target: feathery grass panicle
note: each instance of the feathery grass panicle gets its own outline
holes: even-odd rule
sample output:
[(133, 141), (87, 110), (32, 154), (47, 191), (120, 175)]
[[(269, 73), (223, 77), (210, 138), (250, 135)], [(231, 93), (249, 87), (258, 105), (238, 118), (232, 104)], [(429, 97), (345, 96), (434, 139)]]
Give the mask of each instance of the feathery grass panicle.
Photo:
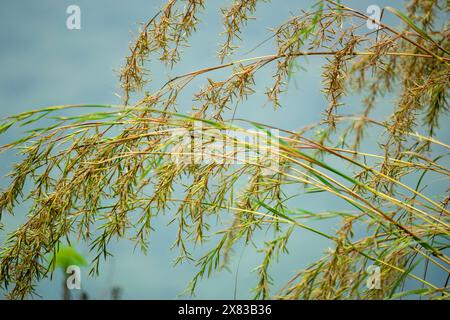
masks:
[[(0, 124), (0, 134), (15, 126), (36, 126), (44, 119), (53, 121), (53, 125), (27, 131), (26, 135), (1, 147), (0, 152), (16, 148), (22, 155), (10, 173), (11, 184), (0, 193), (0, 213), (14, 214), (17, 203), (27, 200), (31, 202), (26, 222), (9, 234), (0, 251), (0, 285), (8, 289), (10, 298), (24, 298), (35, 292), (36, 282), (49, 275), (48, 253), (54, 253), (61, 241), (76, 235), (89, 243), (94, 256), (90, 262), (92, 275), (98, 273), (102, 260), (109, 258), (109, 242), (115, 238), (131, 238), (145, 253), (154, 217), (168, 212), (178, 229), (173, 246), (181, 252), (177, 263), (188, 261), (196, 264), (199, 270), (187, 288), (192, 295), (202, 279), (226, 267), (233, 260), (233, 249), (239, 244), (259, 246), (263, 259), (255, 269), (258, 279), (254, 292), (255, 298), (306, 299), (392, 299), (417, 294), (430, 298), (449, 299), (448, 282), (427, 278), (428, 265), (449, 274), (448, 240), (450, 235), (449, 188), (431, 197), (423, 190), (428, 174), (448, 182), (450, 171), (443, 161), (450, 149), (447, 141), (440, 141), (438, 126), (446, 119), (450, 69), (448, 20), (442, 29), (435, 16), (445, 1), (410, 1), (405, 13), (387, 8), (402, 24), (403, 30), (381, 23), (376, 33), (365, 28), (366, 14), (332, 1), (321, 1), (308, 12), (300, 12), (272, 31), (277, 51), (268, 55), (222, 62), (235, 49), (234, 38), (240, 38), (242, 29), (251, 14), (257, 14), (257, 1), (234, 1), (230, 7), (223, 10), (226, 40), (219, 53), (220, 64), (179, 75), (154, 92), (138, 95), (150, 80), (145, 62), (155, 57), (172, 66), (181, 59), (180, 51), (198, 24), (198, 14), (207, 2), (170, 0), (142, 29), (128, 56), (120, 77), (124, 91), (124, 105), (75, 105), (52, 107), (28, 112), (7, 118)], [(254, 94), (259, 69), (275, 64), (274, 85), (266, 91), (267, 98), (277, 107), (282, 105), (281, 96), (290, 78), (295, 61), (307, 56), (317, 56), (329, 59), (323, 70), (323, 92), (329, 103), (323, 109), (324, 119), (316, 124), (294, 131), (229, 116), (248, 96)], [(282, 254), (287, 254), (292, 235), (299, 231), (313, 233), (329, 241), (331, 246), (323, 257), (299, 272), (277, 292), (273, 291), (272, 263)], [(326, 194), (348, 203), (349, 211), (310, 212), (305, 208), (289, 208), (289, 199), (311, 194)], [(193, 115), (177, 114), (176, 101), (194, 79), (204, 79), (206, 85), (194, 95)], [(399, 94), (387, 119), (370, 118), (379, 98), (386, 93)], [(379, 131), (379, 150), (370, 153), (360, 149), (368, 127)], [(334, 219), (341, 222), (337, 231), (330, 233), (311, 226), (311, 220)], [(343, 97), (355, 92), (364, 93), (361, 111), (345, 107)], [(366, 271), (371, 264), (380, 268), (381, 286), (377, 291), (367, 287), (370, 276)], [(270, 152), (236, 136), (243, 133), (253, 140), (265, 133), (272, 148)], [(197, 258), (193, 247), (215, 240), (214, 248)], [(236, 149), (219, 152), (221, 141), (232, 141)], [(231, 70), (226, 79), (213, 79), (215, 70)], [(64, 117), (60, 114), (70, 108), (79, 108), (79, 116)], [(271, 236), (262, 243), (256, 241), (259, 229)], [(237, 157), (237, 150), (247, 150), (259, 157)], [(140, 96), (141, 101), (129, 106), (132, 95)], [(413, 291), (405, 290), (405, 283), (413, 283)], [(417, 128), (423, 124), (427, 127), (426, 133)], [(203, 137), (199, 146), (194, 143), (199, 136)]]

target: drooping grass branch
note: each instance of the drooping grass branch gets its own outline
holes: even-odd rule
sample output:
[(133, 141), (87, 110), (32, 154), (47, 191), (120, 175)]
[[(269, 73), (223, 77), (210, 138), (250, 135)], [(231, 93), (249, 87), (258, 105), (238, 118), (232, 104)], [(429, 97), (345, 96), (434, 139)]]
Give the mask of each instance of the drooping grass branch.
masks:
[[(21, 154), (10, 175), (10, 185), (0, 193), (0, 214), (14, 214), (17, 203), (28, 200), (30, 204), (26, 222), (10, 234), (0, 252), (0, 284), (11, 289), (11, 298), (23, 298), (34, 292), (36, 282), (50, 273), (48, 254), (56, 251), (61, 241), (76, 236), (90, 244), (94, 256), (91, 262), (91, 274), (98, 274), (101, 261), (109, 256), (108, 244), (114, 237), (132, 239), (146, 253), (153, 219), (161, 213), (169, 213), (178, 229), (173, 244), (181, 252), (177, 262), (195, 262), (199, 269), (188, 288), (193, 294), (201, 279), (229, 265), (234, 247), (240, 244), (256, 244), (261, 229), (273, 237), (258, 244), (263, 258), (256, 270), (258, 280), (254, 297), (292, 299), (398, 298), (416, 293), (431, 298), (449, 298), (446, 281), (437, 283), (418, 273), (421, 265), (432, 266), (448, 275), (450, 260), (448, 254), (450, 229), (448, 188), (432, 196), (422, 190), (429, 174), (448, 181), (450, 173), (443, 160), (448, 156), (448, 141), (440, 141), (438, 126), (446, 117), (450, 67), (447, 27), (435, 29), (438, 21), (421, 19), (420, 12), (430, 17), (436, 15), (436, 5), (408, 6), (408, 13), (386, 8), (404, 23), (405, 29), (400, 31), (381, 22), (376, 34), (364, 28), (367, 15), (332, 1), (319, 1), (313, 10), (295, 15), (277, 28), (269, 39), (275, 42), (277, 53), (243, 59), (230, 59), (239, 52), (235, 44), (251, 14), (257, 14), (257, 1), (236, 1), (223, 11), (226, 40), (219, 51), (220, 64), (173, 77), (158, 90), (144, 95), (135, 105), (129, 105), (132, 95), (143, 91), (150, 80), (146, 64), (154, 55), (173, 68), (182, 57), (181, 49), (199, 24), (198, 15), (207, 2), (192, 0), (181, 7), (178, 0), (170, 0), (142, 29), (121, 72), (124, 105), (71, 105), (45, 108), (8, 117), (0, 125), (0, 134), (16, 126), (30, 127), (24, 136), (1, 147), (0, 152), (19, 150)], [(324, 110), (325, 118), (319, 123), (293, 131), (235, 117), (231, 112), (257, 90), (258, 70), (274, 64), (273, 84), (266, 91), (267, 98), (277, 109), (282, 107), (282, 94), (286, 89), (297, 59), (304, 56), (327, 58), (323, 70), (323, 91), (328, 103)], [(273, 294), (271, 265), (281, 253), (287, 254), (292, 234), (304, 229), (326, 239), (332, 247), (323, 257), (301, 272), (293, 271), (293, 278), (278, 293)], [(345, 203), (349, 209), (312, 212), (304, 208), (290, 208), (293, 199), (310, 194), (332, 197)], [(194, 106), (191, 116), (178, 112), (176, 106), (180, 95), (194, 80), (206, 78), (205, 85), (193, 96)], [(372, 119), (371, 114), (379, 97), (389, 92), (399, 95), (388, 119)], [(342, 114), (343, 98), (353, 90), (364, 95), (361, 109)], [(375, 127), (379, 135), (380, 152), (366, 152), (363, 144), (368, 127)], [(369, 276), (366, 270), (371, 263), (381, 267), (381, 288), (375, 291), (365, 286)], [(313, 219), (332, 219), (341, 226), (333, 233), (309, 225)], [(208, 240), (217, 245), (201, 257), (196, 257), (193, 247)], [(213, 79), (213, 71), (230, 68), (230, 75), (224, 79)], [(402, 289), (408, 280), (416, 288), (410, 293)], [(68, 109), (80, 110), (77, 116), (64, 116)], [(418, 133), (419, 122), (424, 123), (427, 133)]]

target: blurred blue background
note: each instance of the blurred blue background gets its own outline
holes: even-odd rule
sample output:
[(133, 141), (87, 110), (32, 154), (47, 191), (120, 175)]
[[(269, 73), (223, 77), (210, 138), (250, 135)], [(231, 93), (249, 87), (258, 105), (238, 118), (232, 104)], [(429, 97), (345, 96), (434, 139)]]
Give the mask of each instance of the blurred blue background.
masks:
[[(93, 103), (117, 104), (121, 93), (117, 73), (128, 52), (128, 45), (136, 36), (139, 22), (144, 22), (154, 15), (164, 2), (159, 0), (36, 0), (2, 0), (0, 11), (0, 113), (2, 117), (24, 111), (52, 105)], [(170, 249), (176, 233), (174, 226), (165, 226), (170, 219), (168, 215), (155, 220), (154, 231), (151, 236), (149, 254), (145, 256), (129, 241), (112, 242), (110, 250), (115, 256), (103, 264), (99, 278), (89, 278), (87, 269), (83, 269), (82, 287), (91, 298), (106, 299), (112, 287), (121, 287), (122, 298), (139, 299), (174, 299), (179, 297), (195, 273), (195, 266), (187, 264), (172, 266), (178, 252)], [(275, 112), (263, 94), (270, 81), (270, 68), (256, 85), (256, 94), (237, 110), (236, 117), (250, 119), (291, 129), (296, 129), (320, 120), (326, 103), (321, 93), (321, 68), (326, 59), (312, 57), (299, 63), (308, 70), (299, 72), (282, 101), (283, 109)], [(224, 39), (218, 35), (222, 32), (220, 8), (231, 1), (207, 1), (207, 7), (200, 16), (201, 22), (191, 40), (191, 47), (185, 49), (182, 62), (171, 70), (155, 62), (151, 63), (154, 82), (148, 89), (155, 89), (170, 76), (218, 64), (216, 54), (219, 43)], [(256, 274), (251, 270), (260, 264), (262, 257), (253, 247), (247, 247), (244, 253), (236, 252), (229, 270), (214, 274), (212, 278), (200, 282), (196, 297), (205, 299), (232, 298), (236, 289), (236, 298), (252, 298), (251, 290), (256, 284)], [(299, 270), (320, 257), (329, 244), (320, 237), (302, 231), (294, 235), (288, 245), (291, 255), (282, 257), (272, 268), (275, 290)], [(246, 52), (268, 37), (268, 27), (275, 27), (288, 18), (291, 12), (296, 13), (311, 6), (313, 1), (280, 0), (259, 4), (255, 21), (250, 21), (243, 34), (244, 39), (240, 53)], [(303, 209), (315, 211), (345, 209), (345, 205), (335, 198), (320, 194), (301, 198), (295, 203)], [(62, 272), (57, 272), (52, 280), (40, 281), (37, 292), (44, 298), (57, 299), (61, 297)], [(81, 8), (81, 30), (67, 30), (66, 25), (66, 8), (74, 3)], [(360, 0), (343, 2), (363, 11), (372, 4), (402, 7), (402, 1)], [(17, 207), (17, 217), (3, 216), (7, 230), (11, 230), (23, 220), (27, 208), (25, 204)], [(0, 173), (2, 177), (9, 172), (16, 157), (13, 153), (1, 155)], [(236, 57), (247, 57), (274, 53), (274, 45), (270, 42), (249, 55), (237, 54)], [(380, 115), (389, 112), (393, 96), (386, 96), (380, 103)], [(0, 145), (21, 132), (13, 130), (0, 138)], [(320, 223), (320, 227), (331, 230), (337, 229), (336, 221)], [(89, 258), (88, 246), (78, 242), (77, 249)], [(189, 110), (193, 103), (189, 99), (180, 102), (180, 109)], [(349, 99), (348, 108), (359, 106), (359, 99)], [(230, 70), (214, 73), (215, 80), (225, 76)], [(6, 187), (9, 179), (1, 179), (0, 187)], [(449, 138), (448, 129), (444, 129), (443, 136)], [(0, 241), (5, 239), (6, 233), (0, 233)]]

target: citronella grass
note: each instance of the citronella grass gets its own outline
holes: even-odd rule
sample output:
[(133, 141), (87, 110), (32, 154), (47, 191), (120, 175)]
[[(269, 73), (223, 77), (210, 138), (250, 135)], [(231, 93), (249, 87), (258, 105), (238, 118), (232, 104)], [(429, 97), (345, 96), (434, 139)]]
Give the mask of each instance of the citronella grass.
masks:
[[(0, 253), (0, 284), (9, 289), (11, 298), (23, 298), (34, 292), (36, 282), (49, 274), (47, 254), (56, 251), (61, 241), (74, 234), (89, 243), (94, 254), (90, 272), (98, 273), (101, 259), (109, 256), (108, 245), (113, 237), (124, 238), (132, 231), (132, 238), (145, 252), (154, 216), (171, 209), (178, 230), (173, 245), (181, 251), (179, 261), (194, 260), (199, 269), (188, 288), (193, 294), (201, 278), (211, 275), (229, 262), (231, 249), (240, 241), (251, 244), (256, 229), (272, 230), (262, 250), (263, 259), (257, 269), (256, 298), (309, 299), (399, 298), (414, 294), (436, 299), (449, 298), (448, 281), (435, 282), (426, 276), (431, 265), (449, 275), (449, 196), (447, 188), (432, 197), (423, 193), (421, 185), (425, 175), (431, 173), (448, 182), (450, 171), (442, 162), (450, 147), (436, 136), (438, 126), (446, 116), (450, 69), (448, 20), (440, 27), (435, 16), (446, 1), (410, 1), (405, 13), (393, 8), (385, 8), (403, 23), (402, 31), (381, 22), (376, 33), (365, 28), (367, 14), (332, 1), (319, 1), (311, 11), (295, 15), (274, 30), (268, 41), (274, 40), (278, 51), (268, 55), (243, 59), (234, 59), (241, 30), (257, 11), (258, 1), (235, 0), (228, 8), (223, 8), (225, 39), (219, 50), (220, 64), (174, 77), (159, 90), (145, 94), (136, 105), (129, 105), (130, 96), (139, 94), (151, 79), (145, 63), (154, 58), (173, 66), (182, 58), (181, 50), (196, 29), (201, 10), (207, 5), (205, 1), (192, 0), (184, 1), (170, 0), (143, 28), (130, 50), (120, 77), (124, 93), (124, 105), (77, 105), (46, 108), (9, 117), (0, 126), (0, 134), (17, 125), (26, 126), (35, 125), (43, 119), (53, 119), (54, 125), (30, 130), (24, 137), (3, 146), (0, 150), (19, 149), (24, 158), (14, 165), (10, 186), (0, 194), (0, 212), (14, 213), (15, 204), (27, 198), (32, 201), (26, 222), (10, 234)], [(286, 89), (296, 59), (311, 55), (328, 57), (323, 73), (323, 91), (328, 103), (321, 123), (294, 131), (277, 128), (279, 135), (274, 136), (276, 167), (263, 162), (245, 159), (236, 167), (223, 162), (193, 163), (178, 161), (186, 156), (196, 159), (199, 151), (181, 147), (173, 136), (174, 130), (181, 128), (194, 135), (195, 122), (201, 122), (204, 132), (243, 131), (245, 126), (268, 132), (272, 126), (241, 119), (226, 119), (227, 114), (253, 93), (259, 70), (271, 64), (276, 66), (273, 84), (265, 93), (276, 108), (282, 108), (280, 96)], [(298, 273), (278, 292), (272, 291), (270, 266), (279, 254), (286, 253), (292, 233), (298, 229), (312, 232), (333, 242), (334, 246), (320, 259)], [(287, 199), (306, 194), (327, 193), (348, 203), (350, 210), (318, 212), (288, 208)], [(179, 114), (176, 109), (178, 96), (194, 80), (205, 76), (205, 86), (194, 95), (194, 115)], [(234, 221), (226, 223), (219, 219), (221, 230), (213, 233), (217, 242), (213, 249), (197, 260), (193, 255), (189, 243), (201, 244), (211, 238), (210, 220), (230, 212)], [(387, 92), (397, 92), (400, 98), (392, 105), (392, 115), (385, 119), (371, 119), (378, 97)], [(342, 114), (343, 99), (351, 87), (364, 94), (362, 114)], [(360, 150), (369, 125), (381, 131), (379, 153)], [(337, 232), (329, 233), (309, 225), (310, 219), (341, 219)], [(379, 291), (366, 287), (368, 265), (380, 267), (381, 285)], [(184, 188), (184, 197), (176, 199), (173, 190), (187, 177), (191, 178)], [(231, 72), (227, 79), (213, 79), (213, 71), (226, 68)], [(57, 114), (69, 108), (79, 108), (80, 115), (65, 117)], [(243, 176), (247, 178), (247, 186), (238, 193), (235, 187)], [(288, 194), (286, 188), (296, 185), (300, 193)], [(419, 134), (416, 129), (423, 124), (428, 134)], [(403, 289), (407, 280), (414, 284), (412, 290)], [(408, 185), (406, 177), (413, 177), (415, 183)], [(316, 128), (321, 128), (320, 135), (310, 134)], [(354, 232), (363, 228), (367, 231), (362, 235)], [(218, 154), (226, 160), (234, 155)], [(255, 147), (239, 142), (244, 149)], [(419, 265), (425, 266), (424, 273), (419, 273)], [(97, 112), (81, 112), (95, 107)], [(219, 136), (210, 133), (211, 142)], [(34, 187), (25, 190), (26, 181)]]

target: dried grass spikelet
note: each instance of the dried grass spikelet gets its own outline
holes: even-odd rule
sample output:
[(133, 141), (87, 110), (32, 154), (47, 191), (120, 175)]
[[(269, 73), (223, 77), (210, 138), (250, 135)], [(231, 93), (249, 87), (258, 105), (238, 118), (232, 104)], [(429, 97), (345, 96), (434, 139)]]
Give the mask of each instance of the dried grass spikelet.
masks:
[(145, 85), (149, 80), (147, 71), (144, 66), (151, 53), (155, 52), (159, 54), (159, 59), (169, 65), (173, 66), (173, 64), (179, 61), (181, 47), (186, 46), (189, 37), (195, 29), (199, 21), (197, 17), (200, 9), (204, 8), (205, 0), (188, 0), (181, 11), (179, 11), (177, 5), (181, 1), (177, 0), (170, 0), (165, 5), (155, 16), (144, 25), (136, 41), (130, 48), (130, 54), (126, 59), (126, 63), (121, 71), (120, 78), (124, 92), (124, 101), (127, 105), (131, 93), (142, 90)]
[(323, 90), (329, 102), (326, 112), (326, 119), (331, 128), (335, 128), (336, 124), (334, 113), (335, 113), (338, 107), (342, 105), (341, 98), (345, 95), (346, 81), (348, 78), (348, 61), (352, 59), (352, 55), (355, 49), (362, 40), (361, 37), (353, 35), (351, 29), (349, 34), (343, 34), (337, 41), (343, 44), (343, 48), (337, 51), (333, 59), (324, 67), (323, 78), (323, 83), (324, 85)]
[[(48, 275), (46, 254), (55, 250), (61, 241), (74, 235), (89, 242), (93, 255), (90, 273), (97, 274), (101, 261), (109, 255), (111, 239), (128, 237), (129, 231), (137, 245), (146, 250), (154, 216), (167, 213), (177, 228), (174, 245), (181, 253), (177, 262), (193, 260), (199, 270), (189, 288), (192, 294), (199, 280), (227, 266), (233, 248), (237, 243), (254, 244), (261, 248), (262, 260), (256, 269), (258, 279), (255, 295), (259, 298), (271, 298), (271, 265), (281, 253), (287, 252), (287, 243), (293, 232), (311, 232), (330, 242), (330, 248), (324, 256), (296, 275), (276, 297), (284, 299), (350, 299), (379, 296), (366, 290), (364, 283), (367, 278), (365, 267), (369, 264), (381, 265), (386, 280), (382, 298), (393, 298), (397, 292), (404, 294), (401, 285), (410, 279), (424, 287), (423, 295), (430, 298), (449, 298), (448, 289), (414, 270), (419, 255), (429, 264), (448, 273), (449, 260), (443, 248), (449, 235), (448, 190), (441, 190), (431, 196), (421, 190), (428, 172), (447, 180), (450, 174), (441, 158), (449, 147), (438, 139), (415, 132), (421, 120), (432, 134), (446, 110), (450, 59), (447, 54), (448, 33), (426, 26), (431, 40), (410, 26), (400, 32), (384, 24), (376, 33), (365, 29), (366, 14), (328, 0), (329, 5), (296, 15), (275, 31), (276, 53), (245, 59), (196, 70), (176, 77), (132, 106), (93, 105), (53, 107), (12, 116), (0, 123), (0, 134), (15, 125), (26, 125), (43, 119), (55, 121), (51, 126), (27, 132), (27, 136), (1, 147), (0, 152), (17, 148), (23, 153), (11, 176), (11, 184), (0, 194), (0, 210), (12, 212), (19, 201), (31, 200), (27, 220), (8, 237), (0, 254), (0, 286), (11, 286), (11, 298), (23, 298), (34, 291), (36, 281)], [(186, 163), (181, 155), (197, 154), (188, 144), (180, 146), (172, 135), (174, 129), (184, 129), (188, 138), (198, 120), (211, 125), (210, 138), (201, 149), (208, 149), (219, 135), (216, 130), (248, 126), (269, 131), (273, 126), (240, 119), (224, 120), (223, 114), (253, 93), (257, 70), (273, 63), (276, 67), (274, 93), (268, 97), (278, 106), (278, 95), (289, 80), (295, 58), (313, 56), (330, 57), (325, 74), (325, 91), (330, 103), (327, 119), (295, 131), (280, 128), (277, 158), (245, 159), (238, 168), (221, 163)], [(123, 72), (124, 90), (128, 92), (143, 88), (148, 79), (143, 65), (153, 51), (167, 64), (176, 62), (187, 35), (194, 30), (197, 12), (203, 2), (187, 1), (183, 10), (178, 5), (182, 2), (169, 0), (159, 15), (150, 21), (138, 40)], [(312, 212), (304, 208), (289, 208), (289, 200), (295, 197), (323, 193), (345, 202), (350, 209)], [(352, 75), (359, 90), (369, 90), (362, 113), (341, 115), (337, 107)], [(196, 79), (206, 75), (208, 80), (205, 87), (196, 95), (196, 115), (177, 113), (178, 96)], [(381, 130), (378, 152), (367, 153), (348, 146), (349, 132), (358, 132), (357, 145), (364, 137), (364, 127), (369, 123)], [(392, 106), (393, 116), (386, 121), (368, 117), (380, 91), (390, 91), (399, 87), (400, 97)], [(338, 231), (312, 227), (309, 220), (330, 218), (344, 222)], [(70, 117), (52, 117), (55, 113), (74, 108), (104, 108)], [(192, 247), (207, 240), (216, 241), (201, 257), (194, 257)], [(230, 76), (224, 80), (212, 79), (212, 71), (232, 68)], [(346, 130), (332, 125), (350, 122)], [(261, 242), (256, 235), (260, 229), (265, 233)], [(444, 152), (431, 153), (434, 144)], [(368, 81), (370, 70), (378, 82)], [(353, 229), (366, 231), (353, 234)], [(33, 185), (29, 193), (25, 185)]]
[(225, 57), (233, 53), (237, 46), (232, 43), (235, 38), (241, 39), (239, 35), (241, 32), (241, 27), (246, 24), (248, 20), (252, 19), (251, 15), (256, 11), (258, 0), (234, 0), (232, 5), (230, 7), (221, 9), (223, 15), (224, 33), (226, 37), (225, 42), (221, 46), (218, 53), (219, 58), (223, 63)]
[(279, 100), (279, 96), (286, 88), (286, 83), (293, 64), (297, 56), (297, 54), (303, 46), (303, 41), (304, 37), (299, 35), (299, 30), (306, 30), (306, 26), (308, 26), (308, 21), (304, 21), (299, 19), (292, 19), (278, 28), (275, 32), (275, 37), (278, 49), (278, 55), (283, 57), (277, 61), (276, 72), (273, 77), (275, 81), (272, 87), (267, 89), (266, 93), (268, 100), (272, 102), (275, 108), (280, 106)]
[(321, 29), (317, 30), (317, 25), (327, 18), (321, 15), (324, 13), (320, 10), (314, 14), (306, 14), (302, 16), (294, 16), (285, 23), (273, 30), (277, 48), (277, 55), (278, 55), (276, 72), (273, 76), (274, 80), (274, 84), (266, 90), (266, 95), (273, 104), (275, 108), (280, 106), (279, 99), (279, 95), (285, 90), (288, 79), (292, 73), (292, 69), (295, 59), (302, 55), (301, 50), (307, 46), (307, 40), (310, 44), (310, 47), (317, 46), (323, 41)]
[(409, 16), (415, 21), (419, 21), (421, 25), (422, 29), (427, 30), (431, 28), (433, 24), (435, 15), (437, 10), (446, 10), (438, 5), (437, 6), (437, 1), (431, 0), (414, 0), (406, 6)]
[(395, 71), (398, 57), (386, 55), (389, 51), (393, 51), (397, 49), (395, 39), (382, 34), (371, 47), (369, 51), (374, 54), (358, 57), (351, 67), (350, 73), (351, 75), (350, 80), (357, 92), (366, 94), (363, 103), (364, 107), (359, 120), (355, 121), (352, 130), (356, 133), (352, 147), (354, 150), (358, 150), (361, 143), (364, 137), (364, 133), (371, 113), (375, 106), (378, 98), (387, 92), (391, 91), (397, 77)]
[(255, 83), (254, 78), (254, 74), (258, 68), (257, 64), (247, 66), (239, 65), (234, 68), (231, 76), (224, 81), (216, 82), (208, 78), (208, 85), (199, 92), (195, 94), (195, 100), (201, 102), (199, 108), (199, 114), (204, 114), (208, 111), (212, 112), (212, 118), (216, 120), (222, 120), (222, 115), (225, 110), (230, 110), (232, 105), (244, 101), (247, 97), (249, 95), (254, 93), (253, 87)]

